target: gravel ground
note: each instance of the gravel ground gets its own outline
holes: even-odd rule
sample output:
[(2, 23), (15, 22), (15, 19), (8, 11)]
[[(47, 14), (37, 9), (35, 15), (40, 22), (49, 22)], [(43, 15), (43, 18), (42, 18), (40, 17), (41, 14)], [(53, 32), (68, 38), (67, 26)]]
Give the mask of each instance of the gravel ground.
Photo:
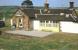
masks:
[(49, 32), (37, 31), (28, 31), (20, 30), (16, 30), (14, 31), (6, 31), (6, 33), (16, 34), (21, 35), (31, 36), (38, 37), (45, 37), (49, 35), (53, 34), (53, 32)]

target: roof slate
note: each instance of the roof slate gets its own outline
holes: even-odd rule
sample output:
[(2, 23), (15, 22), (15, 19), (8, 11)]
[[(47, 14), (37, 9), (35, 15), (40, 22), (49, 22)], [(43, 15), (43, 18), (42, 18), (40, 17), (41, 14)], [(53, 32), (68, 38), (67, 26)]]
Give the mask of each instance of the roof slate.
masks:
[[(59, 15), (55, 15), (56, 14), (64, 13), (65, 14), (72, 14), (72, 11), (67, 8), (63, 8), (59, 9), (59, 8), (56, 9), (50, 8), (47, 13), (44, 11), (44, 8), (23, 8), (21, 9), (20, 6), (19, 9), (20, 9), (23, 11), (21, 12), (23, 12), (31, 18), (33, 18), (31, 17), (35, 18), (39, 20), (50, 20), (63, 21), (73, 21), (73, 18), (71, 16), (67, 18), (64, 16)], [(13, 8), (13, 6), (10, 10), (10, 12), (8, 8), (7, 9), (4, 7), (1, 8), (0, 6), (0, 13), (4, 13), (6, 9), (8, 12), (8, 13), (13, 14), (14, 14), (15, 10), (16, 11), (18, 8), (19, 7), (17, 7)], [(76, 19), (78, 22), (78, 15)], [(37, 18), (36, 18), (35, 14), (37, 14)], [(45, 15), (46, 13), (48, 15)], [(50, 14), (55, 14), (53, 15)], [(44, 15), (42, 15), (43, 13)]]
[(35, 17), (35, 14), (34, 9), (23, 9), (22, 11), (27, 15), (30, 17)]
[(73, 21), (71, 17), (69, 16), (70, 17), (66, 17), (63, 15), (64, 16), (56, 15), (37, 15), (37, 18), (35, 19), (40, 20), (45, 20), (58, 21)]

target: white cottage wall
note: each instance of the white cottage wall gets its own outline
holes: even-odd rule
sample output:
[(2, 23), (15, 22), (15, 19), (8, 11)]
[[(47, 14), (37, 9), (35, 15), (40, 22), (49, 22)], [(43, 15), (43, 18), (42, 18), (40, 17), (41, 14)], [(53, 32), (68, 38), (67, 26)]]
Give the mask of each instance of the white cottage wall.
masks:
[(34, 20), (33, 23), (33, 29), (35, 30), (39, 30), (40, 25), (40, 21), (38, 20)]
[(60, 27), (62, 28), (60, 28), (62, 32), (74, 33), (78, 33), (78, 23), (68, 22), (69, 21), (65, 22), (64, 21), (60, 22)]

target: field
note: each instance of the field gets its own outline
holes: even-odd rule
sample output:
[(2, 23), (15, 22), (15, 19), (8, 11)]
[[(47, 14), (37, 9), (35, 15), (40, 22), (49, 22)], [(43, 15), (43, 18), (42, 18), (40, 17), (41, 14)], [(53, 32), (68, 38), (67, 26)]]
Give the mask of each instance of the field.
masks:
[(22, 36), (15, 35), (9, 34), (5, 34), (5, 33), (1, 35), (0, 36), (0, 50), (78, 50), (78, 35), (76, 34), (60, 33), (58, 33), (48, 36), (49, 37), (39, 38), (34, 37)]

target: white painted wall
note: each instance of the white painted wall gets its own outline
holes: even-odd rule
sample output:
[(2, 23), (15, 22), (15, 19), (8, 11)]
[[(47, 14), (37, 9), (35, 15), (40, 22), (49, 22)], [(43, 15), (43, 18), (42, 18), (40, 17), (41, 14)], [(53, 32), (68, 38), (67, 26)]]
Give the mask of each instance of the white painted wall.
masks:
[(78, 23), (68, 22), (60, 22), (61, 26), (60, 24), (61, 30), (62, 32), (66, 32), (73, 33), (78, 33)]
[(10, 20), (11, 26), (13, 25), (13, 19)]
[(33, 29), (35, 30), (39, 30), (40, 25), (40, 21), (38, 20), (34, 20), (33, 23)]

